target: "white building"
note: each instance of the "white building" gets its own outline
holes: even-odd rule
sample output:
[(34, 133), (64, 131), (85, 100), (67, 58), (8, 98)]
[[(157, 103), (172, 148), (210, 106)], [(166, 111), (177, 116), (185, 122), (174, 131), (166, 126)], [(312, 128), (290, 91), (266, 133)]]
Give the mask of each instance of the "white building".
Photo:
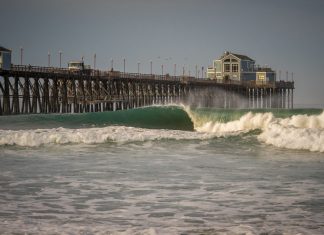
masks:
[(5, 70), (10, 70), (11, 68), (11, 50), (5, 48), (0, 46), (0, 69)]

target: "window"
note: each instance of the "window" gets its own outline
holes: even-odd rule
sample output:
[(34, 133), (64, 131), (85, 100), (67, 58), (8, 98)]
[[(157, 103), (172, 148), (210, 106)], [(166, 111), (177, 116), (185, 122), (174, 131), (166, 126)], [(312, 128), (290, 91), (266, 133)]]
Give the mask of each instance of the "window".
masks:
[(232, 64), (232, 72), (237, 73), (238, 71), (238, 64)]
[(215, 67), (217, 72), (221, 72), (221, 62), (220, 61), (216, 61), (214, 64), (214, 69)]
[(264, 81), (265, 79), (265, 75), (263, 74), (259, 74), (258, 76), (258, 80)]
[(230, 72), (230, 64), (224, 64), (224, 72)]
[(232, 59), (232, 62), (237, 62), (237, 60), (236, 59)]

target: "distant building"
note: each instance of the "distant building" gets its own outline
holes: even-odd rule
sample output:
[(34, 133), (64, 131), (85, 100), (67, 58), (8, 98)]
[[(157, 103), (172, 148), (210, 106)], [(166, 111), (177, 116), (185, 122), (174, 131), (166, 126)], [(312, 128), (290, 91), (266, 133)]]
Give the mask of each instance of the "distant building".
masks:
[(0, 46), (0, 69), (5, 70), (10, 70), (11, 68), (11, 50), (5, 48)]
[(249, 57), (244, 55), (237, 54), (229, 52), (225, 52), (219, 59), (213, 61), (213, 65), (207, 69), (207, 78), (212, 79), (223, 80), (246, 81), (255, 81), (261, 83), (275, 81), (276, 73), (270, 68), (263, 68), (255, 66), (255, 61)]

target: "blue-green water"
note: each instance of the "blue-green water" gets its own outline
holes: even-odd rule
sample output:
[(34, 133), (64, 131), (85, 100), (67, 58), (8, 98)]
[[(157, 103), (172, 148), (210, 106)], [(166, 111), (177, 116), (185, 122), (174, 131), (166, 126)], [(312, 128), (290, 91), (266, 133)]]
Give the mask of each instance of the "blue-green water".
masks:
[(324, 116), (322, 110), (312, 109), (286, 110), (233, 110), (203, 109), (191, 110), (185, 107), (168, 106), (164, 107), (152, 107), (114, 112), (60, 115), (39, 115), (0, 117), (0, 234), (229, 234), (324, 234)]

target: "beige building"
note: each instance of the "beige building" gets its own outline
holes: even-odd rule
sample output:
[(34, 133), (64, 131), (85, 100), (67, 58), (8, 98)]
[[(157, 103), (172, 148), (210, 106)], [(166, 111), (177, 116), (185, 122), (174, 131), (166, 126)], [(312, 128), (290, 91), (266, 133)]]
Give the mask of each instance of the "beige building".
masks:
[(207, 68), (207, 78), (214, 80), (214, 79), (221, 80), (247, 81), (269, 82), (275, 80), (275, 72), (268, 68), (260, 68), (255, 66), (255, 61), (247, 56), (229, 52), (225, 52), (219, 59), (213, 61), (212, 67)]

